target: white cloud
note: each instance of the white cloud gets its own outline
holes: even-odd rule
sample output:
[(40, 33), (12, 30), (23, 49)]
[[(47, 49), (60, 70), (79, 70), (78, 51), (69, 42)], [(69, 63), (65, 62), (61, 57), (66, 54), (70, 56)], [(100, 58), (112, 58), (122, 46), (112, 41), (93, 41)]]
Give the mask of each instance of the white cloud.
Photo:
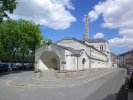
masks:
[(70, 10), (73, 10), (74, 8), (71, 2), (69, 1), (71, 0), (17, 0), (18, 3), (17, 8), (14, 12), (14, 14), (9, 14), (11, 18), (18, 20), (18, 19), (22, 19), (29, 20), (41, 25), (44, 25), (51, 28), (56, 29), (65, 29), (70, 27), (71, 23), (76, 21), (76, 19), (70, 12)]
[(129, 38), (124, 37), (122, 38), (114, 38), (110, 40), (109, 40), (111, 47), (127, 47), (128, 45), (129, 48), (133, 48), (133, 39), (129, 39)]
[(133, 16), (132, 18), (133, 14), (133, 0), (107, 0), (104, 2), (100, 2), (96, 5), (95, 5), (93, 10), (89, 12), (89, 16), (91, 21), (95, 21), (96, 20), (101, 16), (103, 17), (104, 23), (102, 23), (102, 27), (112, 29), (118, 29), (119, 31), (119, 33), (120, 37), (117, 37), (110, 40), (109, 41), (111, 45), (117, 47), (115, 46), (127, 47), (132, 48), (133, 42)]
[(104, 34), (102, 33), (98, 33), (93, 36), (95, 39), (100, 39), (104, 37)]

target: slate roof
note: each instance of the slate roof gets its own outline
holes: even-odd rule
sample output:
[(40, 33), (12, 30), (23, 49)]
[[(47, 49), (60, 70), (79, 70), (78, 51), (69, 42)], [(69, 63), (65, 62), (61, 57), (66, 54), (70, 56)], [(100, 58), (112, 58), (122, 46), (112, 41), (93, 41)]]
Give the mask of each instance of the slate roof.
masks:
[(57, 43), (63, 40), (73, 40), (82, 44), (89, 47), (93, 47), (93, 46), (86, 44), (84, 41), (76, 39), (77, 38), (71, 38), (67, 37), (67, 38), (62, 39), (56, 42)]
[(57, 44), (52, 43), (50, 44), (58, 47), (69, 51), (79, 56), (83, 50), (84, 49), (78, 50), (76, 50), (70, 47), (66, 47), (61, 45), (57, 45)]
[(133, 53), (133, 50), (129, 51), (128, 51), (124, 53), (117, 55), (120, 56), (126, 56), (124, 55)]
[(105, 42), (109, 42), (107, 40), (101, 39), (91, 39), (86, 42), (92, 43)]

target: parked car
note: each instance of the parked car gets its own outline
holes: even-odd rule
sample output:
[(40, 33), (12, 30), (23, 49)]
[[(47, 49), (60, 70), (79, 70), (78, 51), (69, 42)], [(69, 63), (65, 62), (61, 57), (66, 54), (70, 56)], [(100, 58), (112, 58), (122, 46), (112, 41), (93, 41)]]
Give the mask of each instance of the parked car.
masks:
[(8, 72), (9, 71), (9, 67), (8, 64), (4, 63), (1, 63), (0, 66), (0, 72)]
[(32, 64), (30, 63), (29, 62), (26, 66), (26, 70), (29, 71), (34, 70), (34, 68)]
[(128, 84), (129, 88), (132, 88), (133, 90), (133, 71), (128, 78)]
[(30, 71), (34, 69), (32, 64), (30, 63), (24, 63), (23, 67), (22, 65), (22, 70), (25, 71)]
[(21, 67), (18, 63), (14, 63), (12, 67), (12, 71), (21, 71)]

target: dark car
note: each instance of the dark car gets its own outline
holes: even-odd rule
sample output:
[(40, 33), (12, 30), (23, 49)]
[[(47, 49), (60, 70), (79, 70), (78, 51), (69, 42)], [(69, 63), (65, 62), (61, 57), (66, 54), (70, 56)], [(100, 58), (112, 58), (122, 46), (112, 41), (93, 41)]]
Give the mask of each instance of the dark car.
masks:
[(16, 72), (21, 71), (21, 66), (17, 63), (13, 63), (12, 68), (13, 73), (14, 72), (18, 71)]
[(30, 63), (24, 63), (23, 67), (22, 65), (22, 70), (25, 71), (30, 71), (34, 69), (32, 64)]
[(0, 66), (0, 72), (8, 72), (9, 69), (8, 64), (1, 63)]
[(33, 70), (34, 69), (32, 64), (30, 63), (29, 62), (26, 66), (26, 70), (29, 71)]
[(129, 77), (128, 82), (129, 88), (132, 88), (133, 90), (133, 71)]

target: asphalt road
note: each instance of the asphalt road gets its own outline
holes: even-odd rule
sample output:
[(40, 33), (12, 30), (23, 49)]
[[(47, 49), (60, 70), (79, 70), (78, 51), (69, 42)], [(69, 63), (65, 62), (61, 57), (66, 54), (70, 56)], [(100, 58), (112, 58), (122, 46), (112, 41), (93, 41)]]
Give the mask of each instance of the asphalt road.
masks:
[(10, 87), (6, 85), (6, 81), (13, 78), (27, 77), (32, 75), (32, 72), (27, 73), (27, 72), (17, 74), (13, 74), (0, 76), (0, 100), (127, 100), (127, 91), (125, 88), (125, 71), (122, 69), (118, 69), (118, 70), (108, 74), (109, 75), (103, 76), (101, 77), (88, 83), (78, 86), (72, 87), (54, 88), (33, 88), (23, 87), (25, 88), (17, 87)]

